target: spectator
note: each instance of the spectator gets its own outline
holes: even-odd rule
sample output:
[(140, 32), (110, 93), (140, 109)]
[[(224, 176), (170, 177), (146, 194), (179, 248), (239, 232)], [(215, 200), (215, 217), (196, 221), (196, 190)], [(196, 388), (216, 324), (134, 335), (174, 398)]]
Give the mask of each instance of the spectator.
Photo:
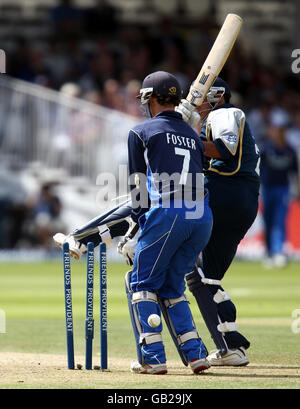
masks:
[(8, 64), (8, 71), (10, 75), (16, 78), (27, 81), (31, 80), (30, 54), (31, 49), (29, 44), (24, 37), (20, 37), (16, 39), (15, 48), (13, 52), (9, 55)]
[(286, 237), (286, 222), (290, 197), (290, 176), (295, 175), (297, 179), (297, 184), (298, 192), (300, 192), (300, 187), (298, 175), (298, 165), (297, 156), (295, 150), (289, 146), (286, 140), (286, 131), (288, 124), (285, 116), (279, 115), (274, 115), (271, 124), (268, 129), (267, 140), (261, 153), (261, 175), (263, 208), (263, 215), (265, 226), (265, 241), (267, 253), (267, 257), (264, 264), (268, 268), (285, 266), (287, 259), (284, 249)]
[(142, 116), (142, 112), (140, 106), (140, 104), (136, 97), (139, 93), (139, 91), (141, 87), (141, 82), (136, 80), (133, 80), (129, 81), (124, 90), (125, 100), (125, 112), (130, 115), (137, 117), (141, 117)]
[(56, 89), (68, 79), (70, 75), (72, 63), (71, 59), (68, 54), (63, 52), (63, 48), (56, 38), (54, 38), (49, 41), (47, 52), (44, 59), (44, 63), (46, 68), (51, 74), (53, 82), (53, 85)]
[[(13, 248), (17, 247), (22, 237), (24, 222), (28, 215), (28, 210), (25, 205), (26, 197), (26, 193), (17, 175), (8, 171), (1, 171), (0, 174), (0, 248)], [(8, 179), (10, 183), (7, 183)]]
[(17, 39), (16, 47), (14, 51), (10, 56), (8, 60), (8, 74), (19, 79), (31, 82), (39, 83), (39, 78), (44, 77), (43, 85), (47, 86), (51, 85), (49, 81), (51, 76), (51, 72), (44, 63), (44, 55), (42, 51), (38, 49), (35, 45), (30, 46), (30, 44), (22, 37)]
[(275, 103), (276, 95), (272, 93), (268, 94), (270, 95), (264, 97), (258, 105), (258, 106), (251, 110), (248, 115), (248, 120), (251, 127), (256, 140), (257, 145), (262, 149), (268, 138), (268, 128), (270, 123), (286, 122), (287, 125), (290, 121), (290, 118), (288, 113), (285, 109), (280, 107)]
[(32, 200), (29, 206), (31, 209), (31, 219), (28, 223), (28, 226), (35, 244), (47, 249), (52, 246), (52, 235), (59, 229), (65, 230), (64, 224), (60, 217), (62, 205), (59, 198), (53, 193), (51, 184), (43, 184), (41, 187), (38, 197)]
[(116, 77), (116, 70), (115, 61), (111, 53), (107, 52), (105, 54), (97, 56), (92, 59), (90, 64), (90, 68), (88, 72), (82, 76), (78, 82), (84, 94), (88, 92), (93, 90), (102, 91), (104, 86), (105, 81)]
[(289, 144), (300, 153), (300, 111), (296, 111), (293, 116), (293, 121), (292, 126), (288, 129), (286, 137)]
[(83, 95), (83, 99), (94, 104), (101, 105), (102, 105), (102, 96), (100, 92), (95, 90), (93, 90), (88, 92)]
[(117, 20), (118, 9), (110, 4), (105, 0), (96, 0), (96, 5), (86, 11), (85, 16), (84, 22), (85, 32), (86, 33), (93, 38), (99, 35), (114, 35), (118, 28), (118, 18)]
[(77, 84), (69, 82), (64, 84), (63, 84), (60, 90), (61, 93), (66, 96), (79, 98), (81, 91), (80, 87)]
[[(183, 89), (183, 95), (187, 95), (190, 84), (196, 77), (213, 43), (219, 28), (213, 12), (206, 16), (196, 27), (192, 20), (187, 24), (189, 17), (187, 13), (184, 20), (179, 19), (175, 24), (172, 16), (159, 15), (158, 7), (154, 7), (151, 0), (144, 2), (138, 10), (144, 18), (136, 24), (122, 19), (118, 9), (108, 0), (95, 0), (94, 5), (84, 10), (79, 9), (72, 0), (57, 0), (58, 6), (52, 8), (49, 21), (55, 31), (48, 39), (44, 36), (27, 39), (25, 29), (22, 37), (11, 38), (11, 52), (7, 51), (7, 73), (13, 77), (59, 90), (65, 95), (84, 99), (96, 104), (124, 112), (139, 118), (141, 114), (136, 98), (139, 81), (149, 72), (159, 69), (165, 69), (175, 74)], [(233, 89), (232, 95), (237, 105), (246, 111), (248, 120), (263, 155), (262, 172), (265, 192), (269, 191), (270, 178), (266, 175), (273, 174), (280, 181), (289, 179), (290, 170), (278, 171), (279, 177), (270, 164), (276, 155), (282, 159), (288, 145), (297, 150), (300, 161), (300, 105), (299, 80), (296, 75), (286, 73), (280, 68), (266, 63), (248, 47), (244, 47), (244, 38), (242, 35), (231, 52), (230, 58), (221, 73)], [(51, 150), (51, 164), (60, 166), (62, 160), (71, 175), (78, 175), (83, 168), (82, 147), (86, 141), (99, 137), (99, 120), (96, 115), (92, 120), (84, 113), (79, 115), (76, 109), (56, 108), (53, 103)], [(2, 106), (10, 106), (10, 116), (6, 115), (6, 107), (1, 114), (6, 118), (1, 123), (0, 141), (6, 134), (5, 154), (7, 158), (22, 157), (22, 165), (32, 159), (33, 132), (24, 132), (26, 117), (34, 113), (23, 98), (13, 98)], [(1, 202), (0, 229), (7, 228), (10, 217), (6, 217), (7, 202)], [(286, 141), (279, 147), (271, 137), (284, 132)], [(36, 117), (40, 121), (47, 116), (42, 104), (36, 110)], [(282, 120), (289, 121), (289, 128), (277, 125)], [(15, 209), (14, 220), (22, 213), (22, 209)], [(178, 2), (179, 10), (185, 2)], [(267, 236), (272, 236), (268, 228)], [(0, 238), (0, 246), (5, 244)], [(269, 155), (270, 145), (273, 153)], [(194, 49), (200, 50), (195, 55)]]
[(122, 94), (120, 92), (120, 86), (118, 81), (114, 79), (109, 79), (107, 80), (106, 80), (103, 86), (103, 99), (104, 105), (108, 108), (117, 110), (121, 111), (124, 110), (124, 98)]
[(83, 16), (83, 12), (79, 9), (73, 5), (73, 0), (60, 0), (59, 4), (51, 10), (50, 15), (50, 21), (53, 25), (56, 34), (63, 39), (63, 38), (67, 37), (69, 38), (75, 35), (79, 35), (81, 33)]

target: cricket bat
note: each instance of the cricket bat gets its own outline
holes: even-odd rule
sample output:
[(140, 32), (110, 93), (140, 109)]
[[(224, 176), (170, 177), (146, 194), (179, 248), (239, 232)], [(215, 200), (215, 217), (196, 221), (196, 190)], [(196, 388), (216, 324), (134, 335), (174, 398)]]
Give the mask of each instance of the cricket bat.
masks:
[(196, 79), (191, 87), (188, 95), (186, 99), (193, 105), (198, 106), (202, 104), (205, 98), (207, 93), (222, 69), (229, 55), (236, 40), (243, 22), (242, 18), (235, 14), (228, 14), (212, 47)]

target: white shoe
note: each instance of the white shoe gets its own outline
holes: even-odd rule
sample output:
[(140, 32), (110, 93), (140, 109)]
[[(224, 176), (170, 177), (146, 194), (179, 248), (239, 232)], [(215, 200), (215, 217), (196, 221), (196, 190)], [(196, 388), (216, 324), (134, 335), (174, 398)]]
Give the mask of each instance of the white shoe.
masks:
[(189, 362), (191, 368), (194, 373), (197, 374), (209, 368), (210, 368), (210, 364), (207, 359), (203, 358), (205, 359), (197, 359), (190, 361)]
[(263, 266), (267, 269), (272, 269), (274, 267), (274, 263), (272, 258), (270, 257), (268, 257), (264, 259), (263, 262)]
[(278, 253), (273, 256), (273, 262), (274, 266), (278, 268), (282, 268), (286, 266), (287, 264), (287, 257), (283, 254)]
[(167, 372), (167, 366), (165, 363), (159, 364), (151, 364), (153, 365), (148, 364), (144, 364), (142, 365), (138, 362), (132, 362), (130, 370), (134, 373), (143, 374), (150, 374), (157, 375), (166, 374)]
[(244, 347), (240, 347), (236, 349), (229, 349), (226, 354), (222, 356), (219, 352), (219, 350), (215, 351), (214, 351), (208, 355), (206, 359), (208, 360), (211, 366), (244, 366), (248, 364), (249, 362), (248, 358), (246, 354), (245, 349)]
[(79, 260), (83, 254), (87, 251), (87, 249), (85, 245), (78, 242), (72, 235), (68, 235), (68, 236), (62, 233), (56, 233), (53, 237), (54, 242), (61, 248), (66, 241), (69, 245), (69, 247), (70, 255), (77, 260)]

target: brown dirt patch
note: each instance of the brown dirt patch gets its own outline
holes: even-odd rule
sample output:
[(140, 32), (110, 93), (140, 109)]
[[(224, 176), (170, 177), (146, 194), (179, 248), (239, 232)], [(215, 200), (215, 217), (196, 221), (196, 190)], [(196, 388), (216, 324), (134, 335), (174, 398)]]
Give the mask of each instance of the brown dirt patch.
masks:
[[(106, 389), (173, 388), (234, 388), (243, 387), (256, 388), (273, 387), (300, 388), (300, 367), (295, 365), (279, 365), (251, 364), (247, 367), (237, 368), (227, 367), (211, 368), (200, 376), (193, 375), (189, 368), (185, 368), (179, 361), (168, 361), (168, 375), (159, 377), (131, 374), (129, 370), (131, 359), (109, 358), (109, 372), (78, 370), (71, 371), (67, 369), (66, 357), (61, 355), (19, 353), (5, 352), (0, 354), (0, 388), (91, 388)], [(76, 358), (76, 363), (84, 364), (84, 356)], [(97, 366), (99, 358), (95, 357), (93, 363)]]

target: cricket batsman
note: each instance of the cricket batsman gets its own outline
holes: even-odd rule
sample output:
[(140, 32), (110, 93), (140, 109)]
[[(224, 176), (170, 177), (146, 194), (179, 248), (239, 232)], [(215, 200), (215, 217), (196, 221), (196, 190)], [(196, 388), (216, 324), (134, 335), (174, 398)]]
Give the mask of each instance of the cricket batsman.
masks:
[(201, 120), (203, 124), (201, 134), (205, 148), (205, 155), (209, 160), (205, 174), (205, 184), (210, 194), (210, 203), (214, 220), (212, 232), (208, 243), (203, 251), (200, 263), (186, 277), (189, 288), (195, 297), (202, 315), (217, 349), (207, 357), (211, 365), (220, 366), (240, 366), (247, 365), (249, 361), (245, 350), (250, 347), (250, 342), (239, 332), (236, 322), (236, 309), (228, 293), (223, 289), (221, 281), (233, 260), (239, 244), (254, 221), (258, 210), (258, 201), (260, 181), (259, 176), (259, 151), (245, 117), (245, 113), (230, 103), (231, 93), (229, 86), (223, 79), (217, 78), (203, 103), (198, 110), (186, 100), (182, 100), (176, 111), (182, 114), (184, 120), (195, 128)]

